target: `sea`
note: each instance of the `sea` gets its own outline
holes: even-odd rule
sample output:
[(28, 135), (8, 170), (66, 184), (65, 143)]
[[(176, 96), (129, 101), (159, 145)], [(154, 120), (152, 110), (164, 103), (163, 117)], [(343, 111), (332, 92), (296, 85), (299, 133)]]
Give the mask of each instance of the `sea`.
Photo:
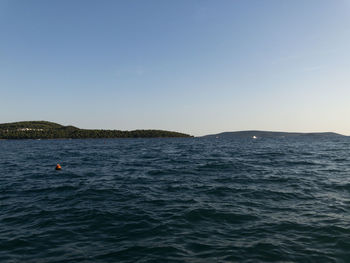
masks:
[[(307, 137), (299, 138), (218, 139), (210, 138), (113, 139), (55, 140), (0, 140), (0, 263), (104, 262), (268, 262), (350, 262), (350, 137), (319, 138)], [(55, 167), (58, 162), (63, 169), (56, 172)]]

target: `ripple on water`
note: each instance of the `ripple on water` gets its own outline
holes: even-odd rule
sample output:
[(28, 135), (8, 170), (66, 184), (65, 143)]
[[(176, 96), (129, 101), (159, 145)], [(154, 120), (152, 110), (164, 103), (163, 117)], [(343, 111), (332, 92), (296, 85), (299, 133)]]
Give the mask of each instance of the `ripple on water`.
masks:
[[(350, 174), (349, 139), (265, 139), (253, 142), (249, 140), (217, 140), (189, 138), (183, 139), (71, 140), (46, 140), (0, 141), (0, 262), (336, 262), (350, 262)], [(58, 172), (54, 170), (56, 163), (61, 163), (63, 170)]]

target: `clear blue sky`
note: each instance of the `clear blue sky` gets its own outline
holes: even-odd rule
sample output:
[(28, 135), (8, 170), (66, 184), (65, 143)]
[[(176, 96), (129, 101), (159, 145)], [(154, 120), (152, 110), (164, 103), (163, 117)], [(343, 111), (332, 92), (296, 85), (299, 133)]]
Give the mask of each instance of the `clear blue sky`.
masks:
[(153, 128), (179, 131), (197, 135), (227, 131), (253, 129), (287, 131), (333, 131), (350, 135), (350, 0), (219, 0), (215, 1), (175, 0), (132, 0), (116, 1), (98, 0), (92, 1), (80, 0), (0, 0), (0, 123), (25, 120), (45, 120), (87, 128), (120, 129), (124, 130)]

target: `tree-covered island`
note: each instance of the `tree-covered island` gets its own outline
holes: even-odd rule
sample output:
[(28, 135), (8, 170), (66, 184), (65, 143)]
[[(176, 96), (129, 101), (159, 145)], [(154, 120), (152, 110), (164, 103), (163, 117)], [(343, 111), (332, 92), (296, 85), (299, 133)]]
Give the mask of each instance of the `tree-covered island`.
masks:
[(189, 135), (177, 132), (160, 130), (135, 130), (131, 131), (111, 130), (86, 129), (82, 129), (72, 126), (64, 126), (56, 123), (45, 121), (22, 121), (24, 122), (5, 123), (0, 125), (0, 139), (59, 139), (70, 138), (74, 139), (97, 138), (149, 138), (172, 137), (193, 137)]

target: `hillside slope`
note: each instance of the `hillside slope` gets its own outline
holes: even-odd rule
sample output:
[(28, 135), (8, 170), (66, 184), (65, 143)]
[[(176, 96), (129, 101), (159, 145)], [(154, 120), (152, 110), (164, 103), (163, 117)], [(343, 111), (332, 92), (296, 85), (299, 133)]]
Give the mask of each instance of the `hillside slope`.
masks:
[(191, 137), (190, 135), (171, 131), (157, 130), (138, 130), (128, 131), (112, 130), (82, 129), (72, 126), (64, 126), (56, 123), (45, 121), (26, 121), (22, 122), (6, 123), (0, 125), (0, 139), (45, 139), (68, 138), (76, 139), (91, 138), (147, 138), (170, 137)]
[(251, 138), (255, 136), (257, 138), (274, 138), (295, 137), (303, 137), (307, 136), (320, 137), (334, 137), (345, 136), (343, 135), (332, 132), (323, 132), (309, 133), (287, 132), (282, 132), (264, 131), (254, 130), (250, 130), (248, 131), (247, 131), (225, 132), (221, 133), (203, 136), (205, 138)]

